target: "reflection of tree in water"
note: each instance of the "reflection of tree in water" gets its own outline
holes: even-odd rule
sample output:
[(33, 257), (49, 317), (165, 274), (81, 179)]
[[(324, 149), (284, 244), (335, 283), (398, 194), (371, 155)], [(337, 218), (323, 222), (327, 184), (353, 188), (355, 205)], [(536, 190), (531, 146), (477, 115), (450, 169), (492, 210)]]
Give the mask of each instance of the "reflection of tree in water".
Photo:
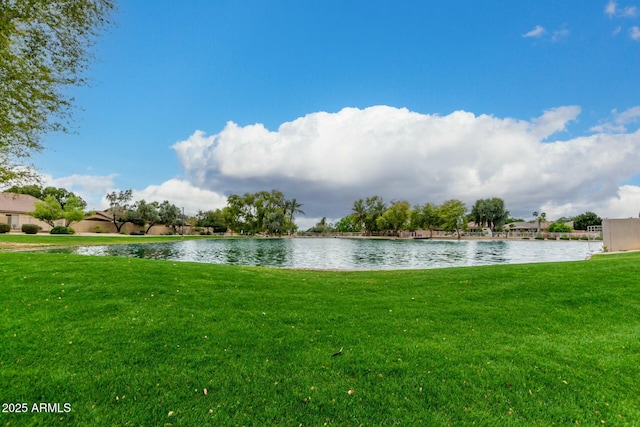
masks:
[(442, 267), (549, 261), (563, 261), (583, 259), (589, 253), (598, 250), (582, 242), (478, 241), (388, 240), (311, 238), (307, 239), (279, 239), (275, 238), (261, 239), (222, 239), (140, 244), (112, 245), (59, 249), (54, 252), (99, 256), (114, 256), (239, 265), (252, 265), (282, 267), (333, 269), (393, 269)]
[(359, 248), (353, 251), (352, 255), (355, 262), (356, 266), (367, 265), (375, 265), (380, 263), (385, 259), (384, 254), (381, 247), (374, 245), (368, 245), (363, 248)]
[(476, 260), (485, 260), (492, 263), (500, 263), (505, 262), (509, 259), (508, 254), (508, 250), (507, 243), (503, 241), (492, 241), (490, 242), (478, 242), (476, 250)]
[(231, 264), (238, 264), (245, 254), (244, 254), (239, 245), (228, 245), (225, 249), (224, 254), (226, 258), (226, 263)]
[(290, 244), (283, 239), (271, 239), (267, 240), (258, 240), (257, 242), (255, 254), (255, 261), (256, 265), (267, 266), (281, 266), (290, 265), (291, 250)]
[(445, 241), (437, 243), (443, 248), (438, 255), (440, 255), (433, 261), (441, 262), (458, 261), (462, 261), (466, 259), (467, 255), (462, 249), (466, 247), (466, 242), (456, 241)]
[(106, 246), (104, 250), (106, 255), (147, 259), (158, 259), (163, 260), (174, 259), (179, 255), (179, 251), (175, 247), (174, 243), (168, 243), (158, 244), (149, 243), (145, 244), (136, 244), (118, 245)]
[(254, 239), (228, 240), (223, 247), (220, 258), (223, 263), (248, 265), (269, 266), (292, 266), (292, 250), (290, 242), (286, 239), (270, 239)]

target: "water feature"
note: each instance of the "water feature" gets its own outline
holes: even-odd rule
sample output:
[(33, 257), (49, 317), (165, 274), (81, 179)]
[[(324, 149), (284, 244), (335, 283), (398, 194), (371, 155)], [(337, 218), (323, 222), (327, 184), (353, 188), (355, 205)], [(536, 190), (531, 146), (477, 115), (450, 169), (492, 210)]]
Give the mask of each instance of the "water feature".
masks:
[(582, 260), (594, 253), (602, 251), (602, 243), (597, 241), (555, 241), (489, 240), (407, 240), (327, 238), (259, 239), (223, 239), (189, 240), (160, 243), (93, 246), (59, 249), (54, 251), (86, 255), (131, 257), (222, 264), (299, 268), (348, 270), (373, 269), (415, 269), (481, 265)]

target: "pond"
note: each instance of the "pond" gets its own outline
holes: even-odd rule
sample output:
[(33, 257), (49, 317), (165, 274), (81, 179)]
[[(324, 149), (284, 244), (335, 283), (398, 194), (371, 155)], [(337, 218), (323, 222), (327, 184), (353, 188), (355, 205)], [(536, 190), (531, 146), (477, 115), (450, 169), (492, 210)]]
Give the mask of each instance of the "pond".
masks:
[(582, 260), (594, 253), (602, 251), (602, 242), (594, 241), (460, 240), (407, 240), (323, 238), (263, 239), (244, 238), (240, 239), (219, 239), (191, 240), (161, 243), (93, 246), (59, 249), (54, 252), (74, 253), (83, 255), (131, 257), (222, 264), (312, 269), (363, 270), (421, 269), (465, 266)]

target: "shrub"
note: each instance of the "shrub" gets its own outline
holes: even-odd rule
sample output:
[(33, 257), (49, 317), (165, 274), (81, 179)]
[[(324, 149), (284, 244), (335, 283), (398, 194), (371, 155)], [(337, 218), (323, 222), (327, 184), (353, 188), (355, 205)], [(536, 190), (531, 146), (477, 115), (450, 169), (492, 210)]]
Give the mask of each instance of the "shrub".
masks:
[(75, 234), (75, 231), (70, 227), (60, 226), (56, 226), (51, 229), (50, 234)]
[(538, 240), (545, 240), (545, 237), (543, 236), (535, 236), (535, 239)]
[(146, 233), (142, 230), (135, 230), (131, 232), (130, 235), (143, 235)]
[(37, 234), (40, 229), (40, 227), (38, 225), (34, 224), (23, 224), (21, 228), (21, 231), (27, 234)]
[(551, 224), (549, 228), (549, 232), (568, 233), (573, 231), (572, 227), (563, 223), (559, 222), (555, 222)]
[(0, 223), (0, 233), (6, 233), (10, 231), (11, 229), (10, 225), (5, 223)]
[(104, 231), (101, 226), (98, 225), (94, 227), (93, 230), (94, 233), (103, 233)]

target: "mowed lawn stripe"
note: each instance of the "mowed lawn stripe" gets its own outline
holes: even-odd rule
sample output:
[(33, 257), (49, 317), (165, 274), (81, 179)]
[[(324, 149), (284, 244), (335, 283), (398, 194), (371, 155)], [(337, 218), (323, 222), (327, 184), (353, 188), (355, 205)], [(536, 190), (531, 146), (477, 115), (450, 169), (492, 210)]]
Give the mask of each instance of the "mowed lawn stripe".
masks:
[(637, 425), (640, 421), (640, 398), (635, 389), (640, 380), (640, 338), (639, 254), (597, 256), (589, 261), (408, 271), (354, 272), (305, 271), (28, 252), (0, 254), (0, 386), (3, 402), (70, 402), (70, 413), (0, 413), (0, 423), (14, 425), (44, 425), (68, 423), (79, 425), (466, 425), (562, 425), (579, 423), (583, 425)]

